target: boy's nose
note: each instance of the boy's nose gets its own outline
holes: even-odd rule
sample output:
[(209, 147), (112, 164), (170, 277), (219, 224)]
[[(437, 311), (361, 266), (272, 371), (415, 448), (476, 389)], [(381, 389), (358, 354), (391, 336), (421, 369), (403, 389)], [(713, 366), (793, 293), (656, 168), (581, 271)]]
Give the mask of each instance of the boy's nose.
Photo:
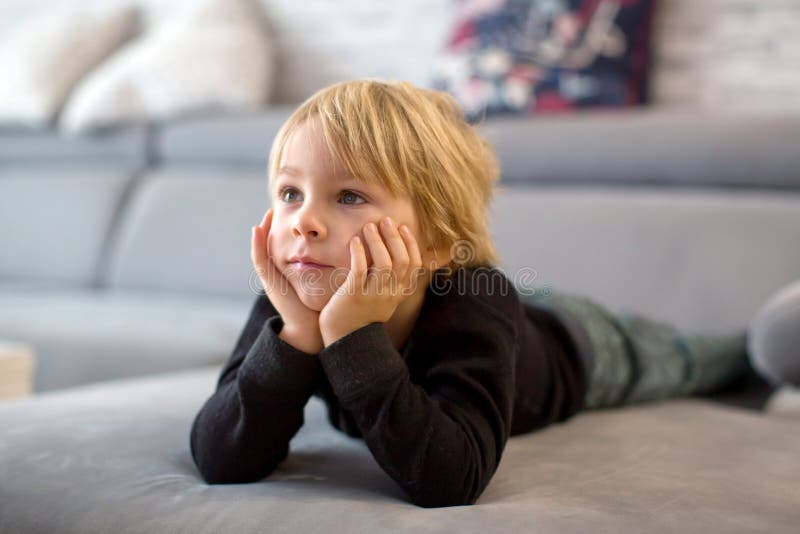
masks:
[(296, 237), (303, 236), (309, 238), (320, 238), (325, 237), (326, 233), (325, 226), (318, 218), (310, 214), (307, 213), (298, 215), (298, 217), (293, 228), (293, 232)]

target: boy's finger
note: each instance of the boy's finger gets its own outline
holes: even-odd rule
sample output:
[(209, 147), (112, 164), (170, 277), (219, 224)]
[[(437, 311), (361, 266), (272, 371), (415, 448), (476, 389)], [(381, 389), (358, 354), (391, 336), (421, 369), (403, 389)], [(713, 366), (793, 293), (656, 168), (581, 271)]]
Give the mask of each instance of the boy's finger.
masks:
[(267, 248), (264, 242), (263, 235), (264, 237), (263, 229), (260, 227), (253, 227), (253, 249), (254, 263), (259, 267), (266, 268), (268, 259)]
[(263, 230), (259, 227), (253, 227), (252, 232), (253, 232), (252, 249), (251, 253), (253, 264), (258, 274), (262, 277), (262, 281), (265, 285), (265, 289), (271, 288), (276, 276), (275, 272), (276, 268), (269, 258), (267, 247), (263, 241)]
[(400, 234), (403, 238), (406, 244), (409, 256), (409, 262), (407, 275), (409, 279), (406, 281), (410, 283), (414, 282), (414, 278), (417, 276), (422, 265), (421, 255), (417, 241), (410, 230), (406, 225), (400, 228)]
[(373, 266), (379, 269), (390, 269), (392, 266), (392, 258), (380, 234), (380, 231), (374, 223), (368, 223), (364, 228), (364, 235), (370, 250)]
[(399, 273), (399, 276), (404, 277), (407, 271), (408, 266), (410, 262), (410, 258), (405, 239), (396, 228), (394, 224), (387, 224), (384, 220), (381, 223), (381, 229), (385, 236), (384, 242), (388, 244), (388, 248), (391, 258), (392, 264), (392, 268)]
[(260, 233), (260, 227), (254, 225), (251, 229), (251, 257), (255, 267), (259, 267), (263, 262), (263, 247), (261, 246)]
[(253, 247), (257, 248), (258, 257), (263, 265), (268, 258), (268, 249), (267, 244), (270, 232), (270, 221), (271, 209), (265, 213), (260, 224), (256, 227), (254, 227), (255, 236), (258, 240), (258, 245)]
[(273, 208), (270, 208), (265, 214), (260, 224), (261, 227), (264, 228), (268, 234), (271, 226), (271, 221), (273, 212)]
[(351, 253), (351, 270), (354, 277), (354, 281), (358, 289), (364, 288), (367, 271), (367, 263), (363, 241), (356, 235), (351, 241), (350, 249)]

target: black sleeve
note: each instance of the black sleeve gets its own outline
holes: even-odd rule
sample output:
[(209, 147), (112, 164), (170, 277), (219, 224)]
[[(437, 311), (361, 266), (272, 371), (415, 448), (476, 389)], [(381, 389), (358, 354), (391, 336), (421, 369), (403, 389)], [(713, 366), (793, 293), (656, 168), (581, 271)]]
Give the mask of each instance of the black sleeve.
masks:
[(190, 445), (192, 456), (204, 480), (209, 483), (240, 483), (257, 481), (269, 475), (289, 454), (289, 442), (303, 424), (303, 410), (323, 372), (317, 356), (297, 350), (278, 337), (283, 324), (280, 316), (265, 295), (258, 295), (246, 324), (229, 359), (222, 369), (215, 391), (202, 407), (196, 417), (191, 428)]
[(414, 361), (427, 362), (418, 383), (412, 382), (408, 365), (392, 343), (382, 323), (371, 323), (339, 339), (319, 353), (320, 362), (342, 406), (353, 414), (368, 447), (381, 468), (400, 485), (414, 504), (425, 507), (473, 504), (488, 484), (498, 465), (509, 434), (513, 405), (516, 326), (510, 318), (476, 298), (468, 298), (469, 302), (458, 307), (457, 315), (448, 314), (427, 330), (438, 335), (424, 339), (424, 347), (415, 347)]

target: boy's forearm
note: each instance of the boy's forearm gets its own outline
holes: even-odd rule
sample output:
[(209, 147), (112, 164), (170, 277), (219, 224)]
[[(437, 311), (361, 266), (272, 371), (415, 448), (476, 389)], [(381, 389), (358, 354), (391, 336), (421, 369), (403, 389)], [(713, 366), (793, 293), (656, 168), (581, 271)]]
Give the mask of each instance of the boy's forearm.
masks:
[(312, 328), (300, 329), (284, 324), (279, 334), (279, 338), (298, 350), (311, 354), (318, 354), (325, 346), (320, 333), (314, 334)]

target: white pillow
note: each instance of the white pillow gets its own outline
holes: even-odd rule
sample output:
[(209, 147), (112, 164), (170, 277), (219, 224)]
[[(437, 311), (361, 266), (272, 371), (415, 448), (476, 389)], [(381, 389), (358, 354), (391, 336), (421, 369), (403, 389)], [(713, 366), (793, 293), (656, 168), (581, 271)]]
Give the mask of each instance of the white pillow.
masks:
[(258, 3), (251, 0), (207, 0), (168, 19), (150, 33), (130, 43), (80, 83), (66, 105), (59, 124), (66, 133), (78, 133), (123, 122), (144, 122), (169, 118), (194, 110), (213, 108), (240, 109), (255, 109), (267, 102), (271, 92), (274, 64), (271, 40), (264, 26)]
[(69, 4), (26, 20), (8, 34), (0, 44), (0, 122), (30, 126), (40, 126), (54, 119), (74, 85), (87, 73), (137, 32), (139, 19), (135, 6), (122, 4), (112, 8), (91, 8)]

